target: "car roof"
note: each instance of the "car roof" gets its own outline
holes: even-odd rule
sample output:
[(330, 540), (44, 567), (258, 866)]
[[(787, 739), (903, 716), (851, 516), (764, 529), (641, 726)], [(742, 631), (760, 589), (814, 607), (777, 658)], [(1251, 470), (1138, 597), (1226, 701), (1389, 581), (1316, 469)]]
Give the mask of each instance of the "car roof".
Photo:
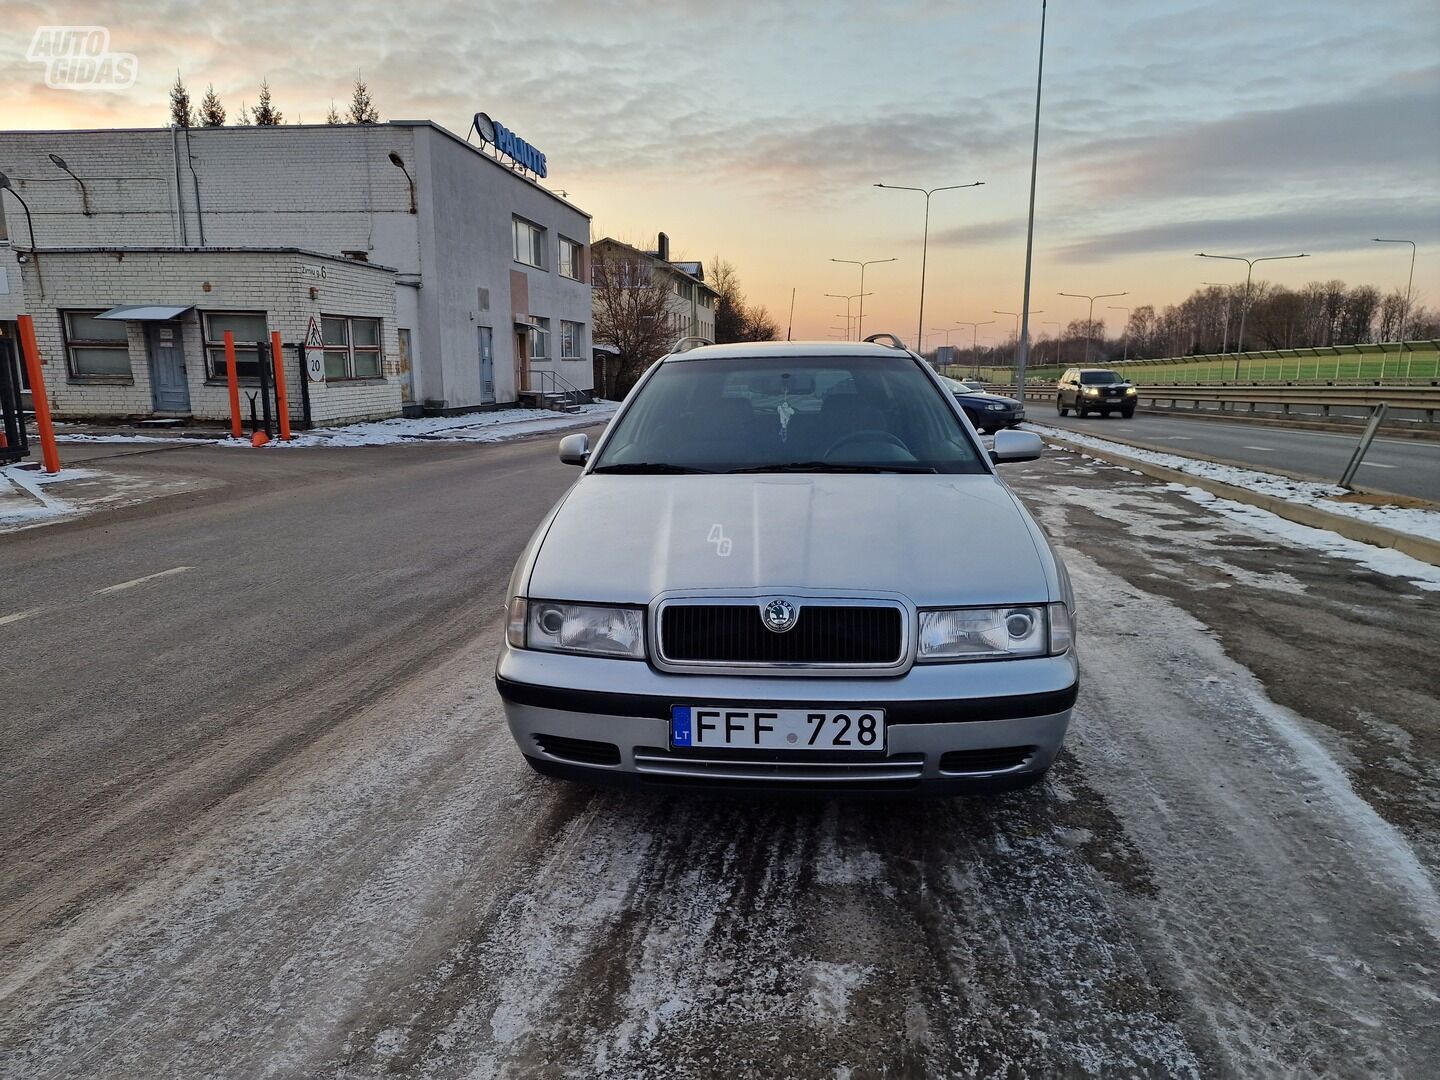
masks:
[(913, 357), (913, 353), (890, 346), (866, 342), (841, 342), (828, 340), (824, 341), (791, 341), (745, 342), (720, 345), (706, 345), (667, 355), (663, 360), (667, 363), (719, 359), (749, 358), (782, 360), (797, 357), (859, 357), (892, 358), (899, 356)]

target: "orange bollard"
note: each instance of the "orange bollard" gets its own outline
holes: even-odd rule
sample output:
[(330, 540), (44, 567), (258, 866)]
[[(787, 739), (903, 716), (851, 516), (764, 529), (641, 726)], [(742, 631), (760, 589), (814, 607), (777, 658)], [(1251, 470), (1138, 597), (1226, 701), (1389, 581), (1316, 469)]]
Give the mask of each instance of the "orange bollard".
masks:
[(233, 332), (226, 330), (223, 336), (226, 359), (226, 366), (231, 422), (231, 436), (239, 440), (243, 435), (240, 410), (238, 380)]
[(19, 331), (31, 392), (37, 427), (41, 442), (43, 466), (45, 471), (52, 474), (60, 472), (60, 465), (43, 373), (32, 317), (27, 314), (18, 317)]
[(287, 392), (284, 369), (281, 335), (277, 332), (271, 332), (271, 352), (274, 371), (280, 440), (287, 442), (291, 440), (291, 433)]

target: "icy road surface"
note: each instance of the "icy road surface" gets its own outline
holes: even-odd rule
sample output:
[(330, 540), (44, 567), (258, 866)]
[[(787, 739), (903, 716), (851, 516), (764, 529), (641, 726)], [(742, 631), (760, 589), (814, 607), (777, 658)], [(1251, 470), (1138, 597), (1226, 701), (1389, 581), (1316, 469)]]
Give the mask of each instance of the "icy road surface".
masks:
[(120, 889), (80, 897), (39, 921), (43, 898), (9, 898), (0, 921), (0, 1076), (19, 1077), (726, 1077), (1431, 1075), (1440, 1055), (1440, 904), (1436, 904), (1440, 595), (1249, 529), (1128, 472), (1057, 453), (1006, 473), (1063, 547), (1078, 591), (1085, 671), (1071, 739), (1048, 784), (1007, 798), (907, 803), (748, 800), (599, 793), (531, 776), (512, 745), (489, 680), (497, 623), (210, 804), (185, 825), (179, 842)]

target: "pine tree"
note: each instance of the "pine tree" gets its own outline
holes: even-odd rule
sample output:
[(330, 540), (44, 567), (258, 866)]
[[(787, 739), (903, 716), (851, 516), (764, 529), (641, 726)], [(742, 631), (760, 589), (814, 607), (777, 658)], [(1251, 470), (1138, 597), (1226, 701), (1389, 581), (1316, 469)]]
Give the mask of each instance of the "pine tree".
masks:
[(254, 122), (257, 126), (279, 126), (283, 120), (283, 114), (273, 106), (268, 79), (262, 82), (260, 90), (259, 103), (252, 111)]
[(341, 125), (344, 121), (336, 109), (332, 98), (326, 118), (325, 123), (331, 125)]
[(353, 88), (352, 99), (348, 112), (348, 122), (354, 124), (375, 124), (379, 122), (380, 118), (378, 111), (373, 104), (369, 95), (367, 86), (363, 79), (357, 75)]
[(200, 106), (199, 114), (201, 122), (204, 127), (219, 127), (224, 126), (226, 118), (226, 110), (214, 90), (213, 84), (209, 84), (205, 95)]
[(178, 126), (187, 128), (193, 126), (195, 119), (188, 92), (183, 83), (180, 73), (177, 70), (177, 77), (170, 90), (170, 115), (171, 123)]
[(250, 110), (243, 100), (235, 120), (235, 126), (251, 126)]

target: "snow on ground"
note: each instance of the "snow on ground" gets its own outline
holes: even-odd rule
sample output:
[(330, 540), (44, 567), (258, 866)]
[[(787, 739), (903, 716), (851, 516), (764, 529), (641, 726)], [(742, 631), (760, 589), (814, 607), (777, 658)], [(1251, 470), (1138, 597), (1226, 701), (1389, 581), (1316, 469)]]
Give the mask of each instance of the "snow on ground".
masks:
[(76, 508), (69, 502), (43, 490), (48, 486), (70, 480), (89, 478), (95, 475), (92, 471), (80, 469), (63, 469), (60, 473), (50, 474), (17, 466), (0, 467), (0, 532), (48, 522), (74, 513)]
[(204, 441), (200, 439), (183, 437), (165, 438), (152, 436), (125, 434), (56, 433), (56, 443), (102, 443), (171, 444)]
[(1024, 428), (1047, 438), (1059, 438), (1077, 446), (1086, 447), (1175, 470), (1338, 514), (1413, 535), (1440, 540), (1440, 512), (1430, 510), (1340, 502), (1334, 498), (1347, 492), (1337, 485), (1293, 479), (1289, 477), (1196, 459), (1177, 454), (1152, 451), (1088, 435), (1036, 424), (1024, 424)]
[[(296, 436), (288, 445), (292, 447), (333, 446), (343, 447), (389, 445), (414, 441), (495, 442), (527, 435), (592, 425), (613, 415), (619, 406), (615, 402), (601, 401), (582, 406), (578, 413), (562, 413), (541, 409), (502, 409), (443, 417), (398, 418), (315, 430)], [(236, 440), (225, 440), (226, 445), (250, 445)], [(287, 446), (275, 439), (271, 446)]]

